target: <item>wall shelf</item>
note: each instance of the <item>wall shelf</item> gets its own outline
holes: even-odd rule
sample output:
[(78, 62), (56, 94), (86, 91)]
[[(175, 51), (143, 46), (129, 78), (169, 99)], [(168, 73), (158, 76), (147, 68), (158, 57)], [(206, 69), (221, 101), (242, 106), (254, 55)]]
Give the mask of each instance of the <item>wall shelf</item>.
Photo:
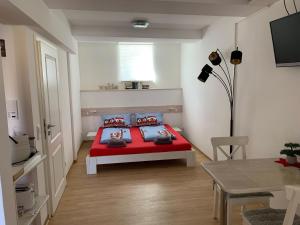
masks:
[(35, 155), (26, 162), (24, 164), (17, 166), (12, 166), (13, 178), (14, 183), (15, 183), (21, 179), (23, 177), (30, 172), (35, 168), (42, 162), (46, 159), (46, 155), (42, 155), (39, 153), (38, 153)]
[(36, 202), (34, 207), (32, 210), (28, 211), (18, 218), (18, 225), (31, 225), (39, 213), (40, 211), (47, 202), (49, 198), (48, 194), (47, 196), (37, 196), (35, 199)]
[(94, 90), (82, 90), (80, 91), (81, 93), (86, 92), (116, 92), (120, 91), (118, 92), (127, 91), (166, 91), (171, 90), (169, 91), (174, 90), (182, 90), (182, 88), (164, 88), (166, 89), (162, 88), (160, 89), (158, 88), (152, 88), (148, 89), (119, 89), (103, 90), (98, 89)]
[[(15, 185), (20, 179), (28, 174), (35, 169), (45, 160), (47, 156), (40, 153), (37, 153), (27, 161), (24, 164), (16, 166), (12, 166), (13, 181)], [(41, 210), (46, 204), (49, 198), (49, 194), (45, 196), (36, 196), (35, 199), (35, 204), (32, 210), (26, 211), (22, 216), (18, 217), (18, 225), (31, 225), (39, 214)]]

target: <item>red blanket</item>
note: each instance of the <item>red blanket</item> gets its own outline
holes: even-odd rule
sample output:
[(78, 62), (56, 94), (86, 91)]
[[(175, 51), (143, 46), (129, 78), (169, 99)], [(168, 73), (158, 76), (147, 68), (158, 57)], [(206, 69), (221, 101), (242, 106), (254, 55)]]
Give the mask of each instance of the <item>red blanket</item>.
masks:
[(104, 128), (99, 128), (95, 139), (90, 150), (90, 156), (103, 156), (118, 155), (137, 154), (148, 153), (163, 152), (178, 151), (182, 151), (191, 150), (192, 145), (169, 125), (165, 125), (168, 130), (176, 136), (176, 140), (173, 140), (173, 144), (158, 145), (153, 142), (145, 142), (140, 132), (138, 127), (134, 127), (130, 128), (131, 135), (132, 139), (132, 143), (128, 143), (126, 147), (122, 147), (116, 148), (109, 147), (105, 144), (100, 144), (101, 135)]

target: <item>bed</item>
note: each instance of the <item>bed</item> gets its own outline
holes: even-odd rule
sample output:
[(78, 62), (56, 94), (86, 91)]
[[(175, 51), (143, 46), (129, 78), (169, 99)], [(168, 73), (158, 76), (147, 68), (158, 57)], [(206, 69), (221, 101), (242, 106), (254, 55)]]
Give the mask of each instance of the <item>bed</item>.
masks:
[(97, 174), (97, 165), (111, 164), (118, 163), (138, 162), (147, 161), (165, 160), (180, 159), (185, 159), (188, 167), (193, 167), (195, 164), (195, 155), (193, 150), (191, 144), (187, 141), (177, 132), (169, 125), (164, 125), (167, 129), (176, 136), (176, 140), (174, 140), (172, 144), (158, 145), (153, 142), (145, 142), (138, 127), (134, 127), (130, 128), (132, 139), (132, 143), (128, 143), (126, 147), (121, 147), (115, 148), (109, 147), (105, 144), (100, 144), (101, 135), (102, 135), (103, 128), (99, 128), (96, 137), (86, 158), (87, 175)]

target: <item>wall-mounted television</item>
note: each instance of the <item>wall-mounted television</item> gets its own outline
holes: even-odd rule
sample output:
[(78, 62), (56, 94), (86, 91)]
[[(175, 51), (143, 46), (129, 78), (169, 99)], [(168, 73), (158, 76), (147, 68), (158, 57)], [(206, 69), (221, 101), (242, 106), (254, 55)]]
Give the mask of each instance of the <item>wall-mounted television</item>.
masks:
[(300, 66), (300, 13), (295, 13), (295, 14), (270, 22), (274, 51), (275, 55), (275, 59), (277, 67), (283, 67)]

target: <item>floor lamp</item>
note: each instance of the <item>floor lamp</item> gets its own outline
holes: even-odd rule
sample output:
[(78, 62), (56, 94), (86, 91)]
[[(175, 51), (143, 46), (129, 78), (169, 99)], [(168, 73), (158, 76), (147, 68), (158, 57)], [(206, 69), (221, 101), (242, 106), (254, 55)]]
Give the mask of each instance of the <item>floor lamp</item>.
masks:
[[(213, 70), (213, 68), (207, 64), (203, 67), (202, 71), (198, 77), (199, 80), (205, 83), (211, 74), (212, 75), (220, 82), (225, 89), (228, 96), (228, 98), (230, 106), (230, 136), (233, 136), (234, 121), (234, 117), (235, 95), (235, 88), (236, 66), (242, 63), (242, 52), (238, 50), (238, 47), (236, 50), (231, 53), (231, 58), (230, 62), (234, 65), (234, 70), (233, 75), (232, 77), (227, 63), (222, 53), (218, 48), (217, 51), (213, 52), (209, 55), (209, 59), (211, 63), (215, 66), (219, 66), (222, 72), (222, 76)], [(223, 65), (222, 67), (222, 61), (224, 61), (225, 67), (225, 69)], [(232, 153), (232, 146), (230, 146), (230, 153)]]

